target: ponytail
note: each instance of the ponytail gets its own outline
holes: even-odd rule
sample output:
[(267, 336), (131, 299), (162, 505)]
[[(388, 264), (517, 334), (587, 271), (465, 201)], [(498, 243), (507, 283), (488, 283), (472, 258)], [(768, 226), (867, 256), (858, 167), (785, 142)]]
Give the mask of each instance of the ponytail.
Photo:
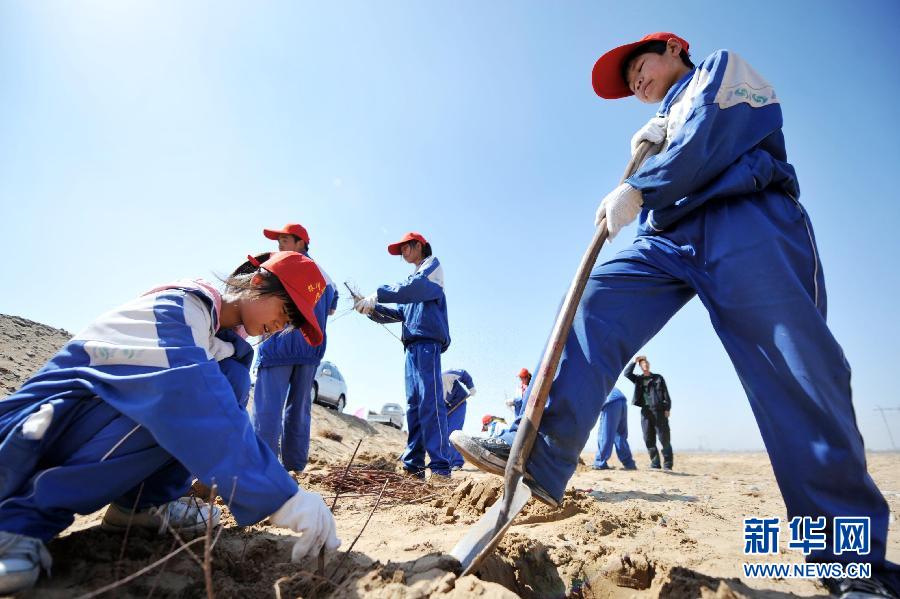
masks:
[(297, 308), (294, 302), (281, 282), (275, 274), (257, 265), (264, 262), (270, 258), (272, 252), (264, 252), (253, 257), (253, 261), (247, 260), (235, 269), (229, 277), (223, 280), (227, 292), (252, 298), (259, 298), (274, 295), (283, 300), (292, 326), (298, 328), (307, 322)]

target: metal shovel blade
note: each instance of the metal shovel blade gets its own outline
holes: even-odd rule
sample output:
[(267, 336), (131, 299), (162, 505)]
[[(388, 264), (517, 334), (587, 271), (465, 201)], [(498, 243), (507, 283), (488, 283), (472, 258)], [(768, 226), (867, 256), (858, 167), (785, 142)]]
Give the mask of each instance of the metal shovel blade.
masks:
[(511, 501), (507, 501), (505, 496), (498, 499), (491, 507), (458, 543), (451, 551), (451, 555), (461, 563), (463, 568), (462, 576), (468, 575), (478, 568), (483, 559), (492, 552), (514, 520), (531, 498), (532, 492), (520, 476), (514, 489)]

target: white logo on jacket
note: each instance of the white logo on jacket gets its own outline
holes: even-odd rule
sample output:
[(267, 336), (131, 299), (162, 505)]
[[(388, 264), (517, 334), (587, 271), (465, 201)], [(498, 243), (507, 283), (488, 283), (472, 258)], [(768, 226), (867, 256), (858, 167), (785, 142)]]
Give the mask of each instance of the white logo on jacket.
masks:
[[(772, 86), (736, 53), (729, 51), (720, 51), (726, 54), (726, 64), (721, 83), (716, 93), (714, 101), (720, 109), (726, 109), (745, 102), (753, 108), (765, 106), (779, 102)], [(692, 113), (702, 105), (703, 101), (701, 97), (710, 83), (711, 72), (701, 67), (696, 69), (689, 83), (670, 106), (666, 126), (666, 138), (662, 151), (667, 150), (671, 141), (675, 138)]]
[[(170, 366), (167, 353), (167, 348), (161, 346), (157, 326), (157, 318), (154, 310), (159, 292), (137, 298), (102, 316), (83, 331), (74, 337), (74, 341), (84, 341), (83, 348), (90, 358), (90, 365), (127, 365), (166, 368)], [(194, 344), (205, 352), (207, 359), (222, 360), (234, 354), (234, 348), (232, 344), (217, 338), (212, 327), (212, 317), (208, 307), (201, 299), (190, 293), (184, 292), (183, 312), (185, 323), (190, 329)]]
[(745, 61), (735, 53), (729, 51), (725, 72), (715, 100), (721, 109), (726, 109), (744, 102), (754, 108), (779, 103), (773, 87), (756, 71)]

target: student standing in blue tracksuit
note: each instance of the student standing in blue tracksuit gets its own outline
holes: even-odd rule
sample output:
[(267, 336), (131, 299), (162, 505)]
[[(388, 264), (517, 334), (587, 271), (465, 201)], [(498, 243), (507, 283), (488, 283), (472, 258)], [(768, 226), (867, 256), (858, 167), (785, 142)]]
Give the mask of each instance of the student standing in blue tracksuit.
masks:
[(628, 435), (627, 420), (627, 403), (625, 395), (617, 388), (613, 387), (602, 406), (599, 421), (597, 440), (598, 449), (593, 464), (593, 469), (600, 470), (606, 470), (610, 469), (608, 462), (614, 447), (618, 458), (626, 470), (637, 470), (627, 439)]
[[(738, 55), (725, 49), (712, 53), (695, 68), (689, 59), (687, 42), (671, 33), (659, 33), (610, 51), (594, 67), (594, 90), (605, 99), (635, 95), (643, 102), (662, 102), (656, 116), (634, 135), (633, 150), (642, 139), (662, 144), (661, 150), (601, 201), (596, 220), (605, 219), (611, 237), (640, 215), (638, 234), (630, 246), (593, 268), (551, 388), (537, 439), (526, 469), (536, 496), (554, 503), (560, 500), (605, 398), (626, 362), (691, 298), (698, 296), (710, 314), (711, 321), (736, 368), (761, 431), (789, 516), (826, 517), (829, 543), (808, 556), (809, 561), (870, 561), (884, 584), (899, 584), (885, 557), (889, 508), (869, 474), (851, 399), (850, 368), (839, 345), (827, 326), (825, 283), (810, 220), (799, 200), (799, 187), (794, 168), (787, 160), (779, 98), (772, 86)], [(833, 518), (841, 516), (871, 517), (871, 551), (868, 555), (835, 554), (831, 543)], [(517, 428), (516, 422), (500, 443), (453, 437), (468, 461), (488, 471), (501, 471)]]
[[(465, 369), (452, 369), (442, 373), (442, 381), (444, 392), (444, 398), (447, 414), (448, 435), (454, 431), (463, 429), (467, 407), (468, 399), (475, 395), (476, 391), (471, 375)], [(448, 442), (451, 470), (460, 470), (464, 464), (464, 458)]]
[[(280, 332), (267, 338), (259, 348), (258, 371), (254, 395), (253, 424), (257, 434), (281, 460), (287, 470), (302, 471), (308, 462), (311, 422), (311, 391), (318, 366), (324, 355), (327, 342), (326, 325), (328, 316), (336, 310), (339, 295), (333, 282), (319, 265), (327, 287), (315, 307), (316, 318), (323, 335), (322, 343), (316, 346), (309, 344), (301, 332), (296, 330)], [(294, 251), (308, 256), (310, 237), (303, 225), (292, 223), (279, 230), (264, 229), (265, 237), (278, 241), (279, 251)]]
[(180, 500), (190, 485), (191, 473), (208, 486), (216, 481), (239, 525), (248, 525), (269, 517), (274, 524), (304, 533), (294, 546), (294, 558), (339, 546), (333, 518), (320, 495), (301, 490), (269, 449), (256, 438), (244, 407), (249, 389), (249, 358), (246, 343), (231, 331), (242, 327), (250, 335), (273, 333), (290, 324), (301, 329), (313, 345), (323, 340), (312, 309), (326, 285), (314, 262), (295, 252), (278, 252), (261, 263), (253, 259), (227, 280), (224, 295), (203, 280), (185, 280), (158, 287), (103, 315), (75, 337), (16, 392), (0, 401), (0, 595), (16, 592), (35, 584), (41, 569), (49, 571), (51, 560), (44, 544), (72, 524), (75, 514), (88, 514), (112, 502), (103, 519), (104, 529), (124, 530), (127, 525), (186, 531), (206, 529), (206, 518), (216, 519), (207, 506)]
[[(388, 252), (393, 255), (401, 255), (405, 261), (415, 266), (415, 271), (404, 282), (379, 287), (377, 292), (356, 302), (355, 308), (377, 323), (402, 322), (402, 341), (406, 351), (406, 378), (408, 445), (401, 458), (407, 471), (415, 476), (424, 477), (426, 451), (430, 460), (428, 467), (434, 475), (449, 476), (450, 472), (447, 416), (442, 387), (440, 356), (450, 345), (450, 339), (444, 283), (443, 270), (437, 258), (433, 256), (430, 245), (420, 233), (409, 232), (399, 241), (388, 246)], [(381, 303), (396, 303), (397, 309), (386, 307)]]
[(526, 391), (532, 379), (532, 375), (527, 368), (522, 368), (518, 374), (519, 386), (516, 397), (512, 400), (507, 402), (507, 405), (513, 408), (514, 418), (519, 418), (524, 411), (525, 404), (524, 399), (526, 395)]

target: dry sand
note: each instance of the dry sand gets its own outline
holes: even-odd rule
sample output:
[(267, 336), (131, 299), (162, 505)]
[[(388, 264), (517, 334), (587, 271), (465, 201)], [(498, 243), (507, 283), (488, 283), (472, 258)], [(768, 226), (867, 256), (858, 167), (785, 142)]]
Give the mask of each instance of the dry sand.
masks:
[[(344, 553), (372, 512), (375, 496), (340, 498), (335, 513), (342, 549), (327, 559), (325, 580), (317, 577), (315, 560), (291, 563), (292, 536), (287, 531), (263, 524), (238, 528), (225, 507), (224, 529), (212, 552), (212, 578), (215, 597), (359, 597), (373, 598), (458, 597), (775, 597), (827, 595), (822, 586), (811, 581), (741, 580), (740, 564), (744, 561), (742, 519), (747, 516), (786, 516), (766, 454), (762, 453), (676, 453), (676, 471), (594, 471), (582, 466), (570, 484), (564, 504), (556, 511), (533, 501), (512, 526), (498, 551), (484, 564), (477, 577), (459, 578), (447, 553), (499, 494), (499, 479), (468, 468), (454, 474), (452, 481), (420, 489), (427, 499), (414, 503), (383, 499), (350, 554)], [(59, 538), (48, 544), (54, 559), (52, 578), (44, 578), (26, 597), (73, 597), (102, 588), (153, 563), (178, 547), (178, 540), (132, 532), (127, 540), (98, 530), (101, 512), (81, 517)], [(323, 473), (347, 462), (359, 439), (363, 439), (356, 463), (392, 469), (406, 439), (399, 431), (314, 406), (311, 464), (297, 480), (330, 496), (334, 493), (321, 485)], [(203, 541), (104, 596), (127, 597), (206, 597), (203, 569), (188, 553), (193, 549), (202, 560)], [(0, 367), (20, 381), (39, 353), (25, 360), (15, 352), (29, 352), (21, 341), (43, 325), (0, 316)], [(900, 453), (870, 454), (870, 471), (895, 513), (900, 506)], [(900, 539), (892, 516), (888, 558), (900, 562)], [(43, 326), (38, 340), (45, 345), (49, 336), (61, 344), (66, 334)], [(799, 562), (802, 556), (787, 549), (785, 538), (777, 561)], [(10, 340), (20, 344), (10, 351)]]

